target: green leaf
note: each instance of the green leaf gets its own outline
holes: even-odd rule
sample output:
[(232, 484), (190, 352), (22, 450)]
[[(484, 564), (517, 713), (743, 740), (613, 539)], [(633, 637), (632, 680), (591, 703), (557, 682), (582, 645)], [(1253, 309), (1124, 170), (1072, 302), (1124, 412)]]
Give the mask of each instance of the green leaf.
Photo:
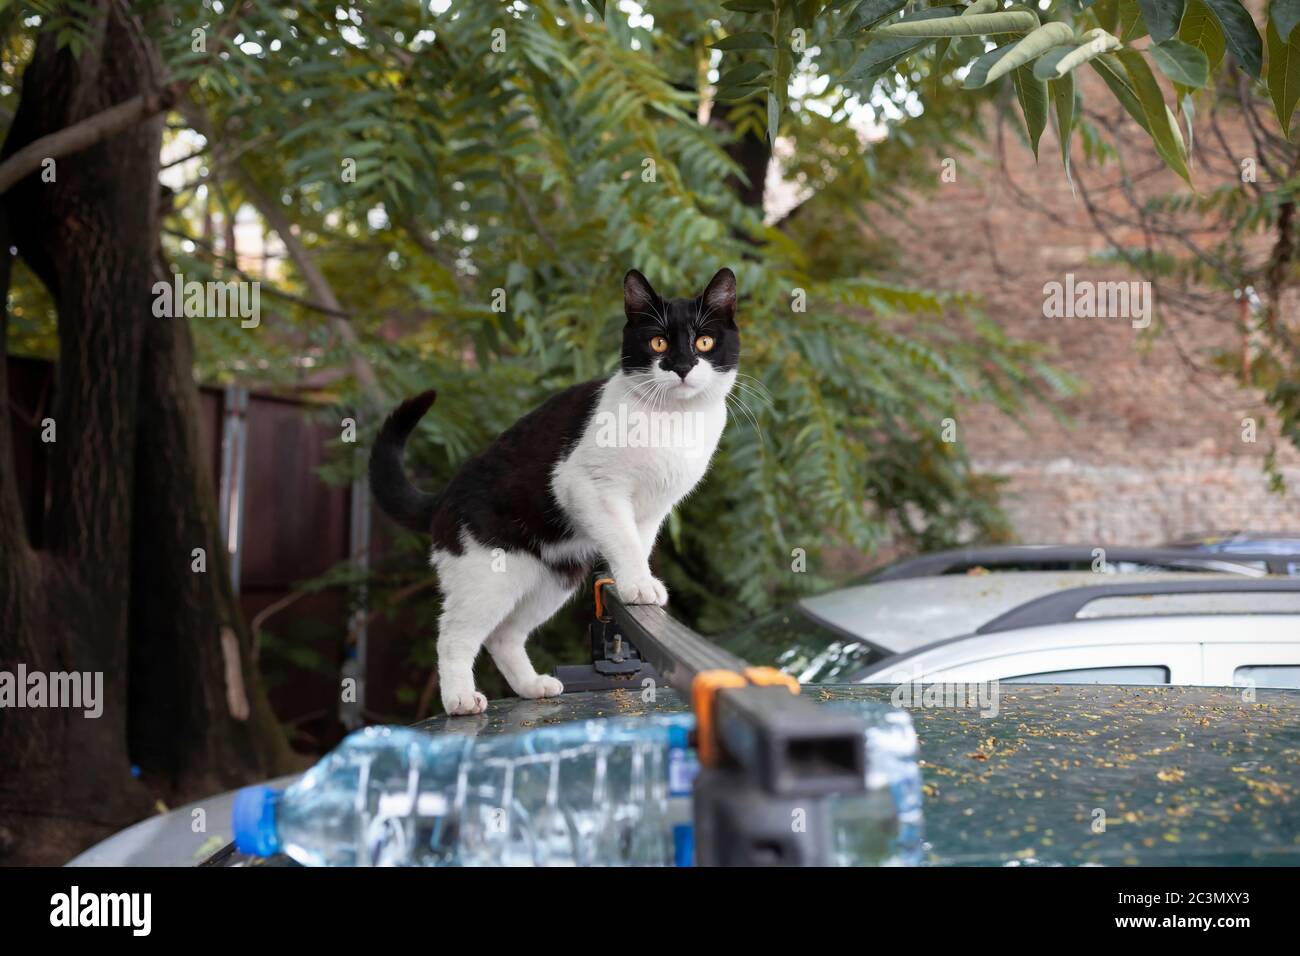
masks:
[[(990, 65), (980, 85), (985, 85), (1020, 67), (1054, 47), (1073, 41), (1074, 35), (1071, 27), (1061, 22), (1053, 22), (1039, 27), (1012, 45), (1006, 54)], [(973, 88), (968, 74), (966, 88)]]
[(1070, 146), (1074, 122), (1075, 104), (1075, 83), (1073, 74), (1068, 72), (1064, 76), (1052, 80), (1048, 83), (1055, 109), (1057, 130), (1063, 164), (1067, 178), (1073, 188), (1070, 158)]
[(1117, 57), (1124, 67), (1135, 94), (1147, 119), (1147, 128), (1155, 144), (1157, 151), (1170, 167), (1190, 184), (1190, 176), (1187, 166), (1181, 133), (1166, 104), (1161, 89), (1145, 59), (1137, 50), (1125, 49), (1118, 52)]
[(1120, 29), (1119, 6), (1118, 0), (1097, 0), (1092, 9), (1097, 19), (1100, 28), (1114, 34)]
[(1300, 23), (1300, 0), (1272, 0), (1269, 6), (1269, 17), (1275, 25), (1280, 39), (1289, 39), (1297, 23)]
[(715, 99), (722, 102), (733, 102), (745, 99), (760, 93), (767, 92), (769, 88), (765, 85), (745, 84), (718, 88), (714, 95)]
[(972, 63), (963, 84), (965, 89), (976, 89), (985, 86), (988, 81), (988, 75), (995, 65), (1007, 56), (1015, 47), (1015, 42), (1011, 42), (986, 53)]
[[(880, 37), (874, 36), (861, 51), (842, 79), (846, 81), (862, 78), (870, 79), (881, 74), (893, 66), (896, 62), (927, 45), (930, 41), (926, 38), (900, 37)], [(914, 13), (912, 19), (933, 19), (954, 17), (958, 14), (953, 7), (938, 7)]]
[(1187, 142), (1189, 155), (1193, 150), (1194, 135), (1195, 105), (1194, 99), (1189, 92), (1180, 99), (1180, 109), (1185, 119), (1187, 132)]
[(769, 143), (774, 144), (779, 127), (779, 123), (781, 114), (781, 105), (775, 93), (769, 92), (767, 100), (767, 127)]
[(1147, 26), (1141, 15), (1141, 9), (1135, 0), (1119, 0), (1119, 24), (1115, 34), (1125, 43), (1129, 43), (1147, 34)]
[(1043, 80), (1049, 80), (1059, 76), (1058, 65), (1064, 57), (1073, 52), (1071, 48), (1066, 46), (1061, 46), (1048, 51), (1035, 62), (1034, 69), (1035, 76)]
[(589, 4), (596, 12), (603, 21), (605, 17), (606, 0), (586, 0)]
[(1213, 72), (1221, 62), (1226, 49), (1225, 38), (1217, 20), (1202, 0), (1188, 0), (1178, 37), (1181, 41), (1200, 50), (1206, 55), (1208, 71)]
[(1137, 0), (1144, 21), (1153, 42), (1158, 44), (1166, 41), (1177, 33), (1184, 10), (1184, 0)]
[(718, 87), (733, 86), (749, 83), (768, 73), (770, 69), (766, 63), (759, 61), (753, 61), (736, 66), (720, 76), (718, 83)]
[(846, 23), (844, 33), (848, 35), (869, 28), (899, 10), (906, 4), (907, 0), (863, 0), (851, 12)]
[(774, 9), (773, 0), (731, 0), (721, 5), (724, 9), (735, 12), (752, 13), (768, 12)]
[(773, 49), (775, 45), (770, 35), (762, 32), (751, 31), (733, 34), (722, 39), (711, 45), (711, 48), (725, 51)]
[(1069, 74), (1072, 70), (1096, 57), (1120, 47), (1121, 43), (1116, 37), (1101, 29), (1093, 29), (1083, 36), (1084, 42), (1073, 48), (1062, 46), (1049, 51), (1035, 63), (1035, 75), (1042, 79), (1048, 80)]
[(926, 37), (935, 38), (949, 36), (980, 36), (1004, 33), (1016, 33), (1034, 30), (1040, 25), (1037, 15), (1028, 10), (1010, 10), (1001, 12), (932, 20), (915, 15), (877, 29), (873, 33), (873, 37)]
[(1148, 51), (1153, 61), (1162, 73), (1178, 84), (1187, 87), (1200, 89), (1208, 82), (1208, 62), (1206, 56), (1200, 49), (1178, 40), (1171, 39), (1164, 42), (1151, 46)]
[(1289, 39), (1283, 40), (1275, 21), (1270, 17), (1267, 26), (1268, 58), (1268, 87), (1282, 130), (1290, 141), (1290, 125), (1296, 103), (1300, 95), (1300, 34), (1292, 33)]
[(1252, 18), (1238, 0), (1203, 0), (1221, 27), (1229, 50), (1242, 68), (1253, 77), (1260, 78), (1262, 66), (1262, 41)]
[(1145, 131), (1150, 132), (1149, 123), (1140, 103), (1127, 78), (1120, 63), (1111, 56), (1104, 55), (1091, 61), (1090, 64), (1103, 79), (1126, 110)]
[(1037, 162), (1039, 141), (1047, 120), (1047, 84), (1033, 76), (1031, 69), (1022, 65), (1014, 70), (1013, 81), (1024, 118), (1030, 144)]

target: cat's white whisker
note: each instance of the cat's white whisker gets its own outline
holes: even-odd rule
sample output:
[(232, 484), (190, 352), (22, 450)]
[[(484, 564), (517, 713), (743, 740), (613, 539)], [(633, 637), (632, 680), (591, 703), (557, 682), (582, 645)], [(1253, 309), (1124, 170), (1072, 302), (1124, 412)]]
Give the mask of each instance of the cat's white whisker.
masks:
[(772, 404), (772, 397), (770, 392), (762, 381), (755, 376), (745, 373), (737, 371), (737, 385), (743, 388), (747, 388), (767, 402)]
[(762, 428), (755, 414), (737, 393), (732, 393), (727, 396), (727, 403), (729, 408), (734, 407), (740, 410), (749, 420), (753, 425), (755, 430), (759, 436), (761, 443), (765, 446), (765, 436)]
[(755, 391), (751, 386), (737, 381), (736, 386), (738, 393), (754, 400), (768, 407), (773, 407), (774, 403), (770, 395), (765, 394)]

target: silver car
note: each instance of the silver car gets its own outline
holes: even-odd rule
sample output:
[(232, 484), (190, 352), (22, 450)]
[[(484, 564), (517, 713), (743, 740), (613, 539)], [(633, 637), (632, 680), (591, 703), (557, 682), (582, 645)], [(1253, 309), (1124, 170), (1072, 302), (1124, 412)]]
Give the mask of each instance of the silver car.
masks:
[(870, 683), (1007, 681), (1020, 682), (1204, 685), (1300, 688), (1300, 579), (1196, 572), (1108, 574), (1085, 571), (1029, 571), (938, 575), (861, 583), (803, 600), (786, 609), (715, 638), (731, 652), (781, 668), (804, 682), (853, 681)]

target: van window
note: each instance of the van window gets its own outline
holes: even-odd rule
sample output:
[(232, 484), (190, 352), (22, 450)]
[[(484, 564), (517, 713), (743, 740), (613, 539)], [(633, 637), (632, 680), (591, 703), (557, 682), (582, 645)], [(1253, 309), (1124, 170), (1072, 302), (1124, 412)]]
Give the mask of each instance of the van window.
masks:
[(1003, 678), (1004, 683), (1057, 683), (1080, 684), (1168, 684), (1170, 680), (1170, 668), (1162, 666), (1120, 666), (1116, 667), (1088, 668), (1056, 671)]
[(1233, 684), (1239, 686), (1253, 686), (1258, 687), (1300, 689), (1300, 665), (1252, 665), (1235, 668), (1233, 676)]

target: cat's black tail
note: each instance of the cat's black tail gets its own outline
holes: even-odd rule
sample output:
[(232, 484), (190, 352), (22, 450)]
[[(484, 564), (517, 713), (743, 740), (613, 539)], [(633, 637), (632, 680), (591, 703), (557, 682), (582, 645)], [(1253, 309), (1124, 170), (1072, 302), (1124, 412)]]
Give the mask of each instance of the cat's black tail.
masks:
[(371, 453), (369, 461), (369, 477), (372, 492), (381, 509), (396, 522), (410, 529), (426, 533), (430, 531), (437, 504), (437, 496), (420, 490), (412, 485), (403, 467), (404, 448), (409, 435), (436, 399), (436, 391), (430, 390), (404, 401), (385, 420)]

